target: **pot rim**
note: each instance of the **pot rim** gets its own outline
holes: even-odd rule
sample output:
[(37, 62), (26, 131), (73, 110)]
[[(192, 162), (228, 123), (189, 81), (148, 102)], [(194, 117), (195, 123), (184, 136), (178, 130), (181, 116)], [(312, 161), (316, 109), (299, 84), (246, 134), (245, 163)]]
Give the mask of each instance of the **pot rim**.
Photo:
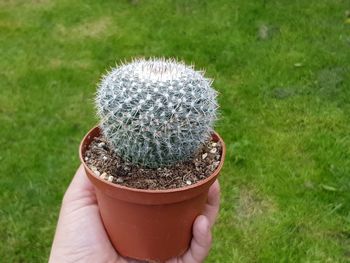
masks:
[(189, 191), (200, 186), (204, 185), (214, 177), (218, 175), (223, 166), (226, 153), (226, 147), (224, 141), (219, 134), (213, 131), (213, 135), (217, 137), (220, 142), (222, 146), (222, 150), (220, 162), (217, 168), (213, 171), (211, 175), (204, 179), (199, 181), (196, 183), (191, 185), (178, 188), (166, 189), (155, 190), (143, 189), (133, 188), (113, 183), (103, 179), (95, 175), (93, 171), (89, 168), (85, 161), (83, 157), (83, 146), (85, 141), (87, 140), (91, 133), (97, 129), (100, 131), (100, 126), (96, 125), (86, 133), (79, 146), (79, 154), (80, 160), (86, 170), (90, 172), (96, 179), (112, 187), (117, 189), (124, 190), (136, 193), (156, 194), (173, 193), (177, 193)]

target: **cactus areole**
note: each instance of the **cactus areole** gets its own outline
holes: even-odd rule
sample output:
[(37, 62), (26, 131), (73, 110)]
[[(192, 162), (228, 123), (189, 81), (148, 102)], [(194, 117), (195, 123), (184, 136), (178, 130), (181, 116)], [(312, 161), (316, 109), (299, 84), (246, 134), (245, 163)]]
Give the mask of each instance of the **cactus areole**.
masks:
[(98, 88), (96, 99), (97, 112), (100, 119), (100, 127), (103, 134), (118, 155), (134, 164), (154, 168), (170, 165), (177, 162), (191, 159), (206, 140), (210, 138), (217, 115), (217, 92), (211, 87), (212, 81), (204, 77), (203, 72), (194, 70), (192, 66), (187, 66), (183, 63), (174, 60), (158, 59), (137, 59), (128, 64), (122, 65), (111, 70), (108, 74), (104, 76)]

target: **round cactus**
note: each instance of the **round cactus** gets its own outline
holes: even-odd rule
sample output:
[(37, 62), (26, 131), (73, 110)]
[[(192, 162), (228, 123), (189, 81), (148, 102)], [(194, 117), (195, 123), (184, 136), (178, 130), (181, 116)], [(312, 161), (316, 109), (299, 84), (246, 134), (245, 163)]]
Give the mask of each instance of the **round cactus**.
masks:
[(100, 126), (103, 134), (118, 155), (122, 158), (136, 164), (154, 168), (172, 164), (181, 161), (190, 159), (211, 135), (214, 123), (217, 118), (217, 104), (216, 99), (217, 93), (211, 86), (212, 81), (203, 76), (203, 72), (195, 71), (192, 66), (187, 66), (179, 61), (162, 59), (139, 59), (113, 69), (102, 79), (97, 92), (96, 101), (97, 111), (101, 121)]

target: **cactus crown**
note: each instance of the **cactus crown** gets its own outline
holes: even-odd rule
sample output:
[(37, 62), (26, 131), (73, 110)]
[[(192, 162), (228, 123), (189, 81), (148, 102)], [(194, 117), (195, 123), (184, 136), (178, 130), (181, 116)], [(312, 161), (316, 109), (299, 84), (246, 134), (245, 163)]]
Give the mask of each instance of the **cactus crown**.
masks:
[(202, 72), (197, 71), (181, 62), (173, 60), (155, 59), (139, 59), (113, 69), (103, 77), (98, 89), (96, 99), (97, 112), (101, 120), (100, 125), (103, 134), (120, 157), (133, 163), (154, 168), (172, 164), (179, 161), (190, 159), (210, 136), (217, 116), (216, 111), (218, 106), (216, 100), (217, 93), (211, 86), (212, 81), (204, 77)]

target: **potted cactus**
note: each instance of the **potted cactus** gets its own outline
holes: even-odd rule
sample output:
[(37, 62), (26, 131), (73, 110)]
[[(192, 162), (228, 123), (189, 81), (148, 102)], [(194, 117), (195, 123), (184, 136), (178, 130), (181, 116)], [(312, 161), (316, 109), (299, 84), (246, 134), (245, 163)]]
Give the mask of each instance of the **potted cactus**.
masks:
[(100, 121), (99, 125), (88, 132), (80, 146), (80, 157), (89, 178), (95, 187), (99, 207), (102, 220), (113, 245), (120, 254), (124, 256), (143, 260), (162, 261), (181, 254), (188, 248), (191, 238), (191, 228), (195, 219), (203, 210), (207, 197), (208, 189), (218, 176), (223, 164), (225, 153), (225, 144), (213, 128), (217, 115), (216, 91), (211, 87), (211, 81), (192, 68), (174, 60), (158, 59), (139, 59), (113, 69), (103, 77), (98, 89), (95, 102)]

